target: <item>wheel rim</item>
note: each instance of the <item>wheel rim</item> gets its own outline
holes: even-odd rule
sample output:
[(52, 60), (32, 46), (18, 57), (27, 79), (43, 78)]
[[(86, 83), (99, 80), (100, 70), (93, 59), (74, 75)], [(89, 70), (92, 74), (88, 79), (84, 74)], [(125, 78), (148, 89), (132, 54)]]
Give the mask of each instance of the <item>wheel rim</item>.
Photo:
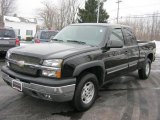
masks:
[(91, 102), (94, 96), (95, 92), (95, 87), (93, 83), (91, 82), (87, 82), (84, 86), (81, 93), (81, 99), (84, 104), (87, 104)]
[(150, 70), (150, 64), (148, 62), (146, 65), (146, 74), (148, 77)]

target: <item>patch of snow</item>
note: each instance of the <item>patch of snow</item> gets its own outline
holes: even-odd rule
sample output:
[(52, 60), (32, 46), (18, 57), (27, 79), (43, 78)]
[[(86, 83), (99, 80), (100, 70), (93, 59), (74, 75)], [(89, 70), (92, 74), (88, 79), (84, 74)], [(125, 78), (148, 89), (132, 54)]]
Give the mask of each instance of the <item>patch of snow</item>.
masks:
[(36, 22), (34, 18), (28, 18), (27, 20), (32, 23), (35, 23)]
[(4, 19), (7, 20), (14, 22), (21, 22), (21, 20), (19, 18), (10, 16), (4, 16)]
[(20, 46), (25, 46), (29, 45), (34, 44), (33, 42), (25, 41), (20, 41)]
[(20, 46), (26, 46), (28, 44), (23, 43), (20, 43)]
[(156, 44), (156, 56), (159, 56), (160, 58), (160, 41), (158, 41), (154, 40), (154, 41)]
[(37, 19), (35, 18), (28, 18), (18, 17), (8, 16), (4, 16), (4, 20), (6, 21), (13, 22), (17, 22), (17, 23), (21, 22), (32, 23), (37, 24)]

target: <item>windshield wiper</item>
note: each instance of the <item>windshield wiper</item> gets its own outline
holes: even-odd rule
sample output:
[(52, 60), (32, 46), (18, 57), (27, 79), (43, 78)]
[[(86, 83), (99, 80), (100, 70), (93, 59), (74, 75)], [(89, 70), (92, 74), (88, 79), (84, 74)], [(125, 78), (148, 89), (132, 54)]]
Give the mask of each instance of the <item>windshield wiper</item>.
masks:
[(72, 42), (80, 44), (86, 44), (86, 42), (79, 41), (75, 40), (67, 40), (67, 42)]
[(51, 41), (61, 42), (65, 42), (63, 40), (55, 39), (51, 39)]

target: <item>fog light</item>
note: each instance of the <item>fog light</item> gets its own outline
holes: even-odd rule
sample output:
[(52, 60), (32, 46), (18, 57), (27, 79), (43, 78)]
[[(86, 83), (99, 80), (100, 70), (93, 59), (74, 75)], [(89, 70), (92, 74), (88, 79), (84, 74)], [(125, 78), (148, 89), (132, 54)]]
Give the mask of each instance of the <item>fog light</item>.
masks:
[(42, 73), (43, 76), (52, 77), (61, 78), (61, 71), (59, 70), (60, 71), (47, 70), (43, 70)]
[(55, 71), (43, 70), (42, 73), (43, 76), (54, 77), (55, 77), (56, 73)]

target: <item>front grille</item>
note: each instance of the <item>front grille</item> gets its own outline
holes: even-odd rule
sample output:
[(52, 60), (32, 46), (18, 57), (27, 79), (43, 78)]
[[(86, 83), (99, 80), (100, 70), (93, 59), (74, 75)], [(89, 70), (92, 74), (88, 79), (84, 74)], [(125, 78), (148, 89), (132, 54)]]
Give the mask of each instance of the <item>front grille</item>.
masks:
[(12, 53), (10, 57), (10, 59), (18, 61), (25, 61), (27, 63), (34, 64), (38, 65), (40, 63), (41, 59), (35, 57), (22, 55), (18, 54)]
[(25, 74), (34, 76), (37, 75), (37, 70), (36, 69), (30, 68), (27, 66), (21, 67), (15, 64), (11, 63), (10, 64), (10, 68), (14, 71), (21, 73), (24, 73)]
[[(32, 68), (29, 66), (25, 66), (21, 67), (16, 64), (12, 63), (10, 63), (10, 68), (14, 71), (25, 74), (35, 76), (37, 76), (38, 70), (36, 68)], [(10, 58), (11, 60), (20, 61), (25, 61), (25, 63), (28, 63), (38, 65), (39, 64), (41, 60), (40, 59), (35, 57), (27, 56), (16, 54), (12, 53), (14, 54), (11, 54)]]

